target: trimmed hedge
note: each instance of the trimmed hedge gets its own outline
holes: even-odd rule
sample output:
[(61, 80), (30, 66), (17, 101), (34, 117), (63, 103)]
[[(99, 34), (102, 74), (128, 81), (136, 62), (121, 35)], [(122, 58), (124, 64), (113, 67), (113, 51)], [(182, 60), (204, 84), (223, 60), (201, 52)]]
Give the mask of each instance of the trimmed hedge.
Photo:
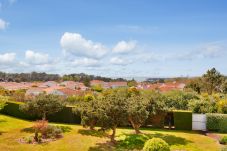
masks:
[(223, 132), (227, 132), (227, 114), (210, 113), (209, 113), (207, 115), (206, 113), (207, 119), (207, 123), (206, 125), (208, 130), (213, 131)]
[[(73, 113), (72, 109), (74, 108), (72, 107), (65, 107), (60, 111), (51, 115), (47, 116), (48, 121), (52, 122), (67, 123), (71, 123), (80, 124), (81, 120), (80, 116)], [(35, 120), (40, 119), (39, 117), (31, 115), (25, 113), (20, 110), (20, 104), (24, 104), (23, 103), (17, 102), (7, 102), (7, 104), (0, 112), (0, 113), (8, 115), (19, 118), (29, 120)]]
[(23, 104), (19, 102), (7, 102), (5, 107), (0, 111), (0, 113), (8, 115), (19, 118), (29, 120), (35, 120), (39, 118), (37, 116), (33, 116), (25, 113), (20, 110), (19, 108), (20, 104)]
[(192, 130), (192, 112), (190, 111), (185, 111), (175, 110), (177, 111), (173, 111), (174, 123), (175, 129), (178, 130)]

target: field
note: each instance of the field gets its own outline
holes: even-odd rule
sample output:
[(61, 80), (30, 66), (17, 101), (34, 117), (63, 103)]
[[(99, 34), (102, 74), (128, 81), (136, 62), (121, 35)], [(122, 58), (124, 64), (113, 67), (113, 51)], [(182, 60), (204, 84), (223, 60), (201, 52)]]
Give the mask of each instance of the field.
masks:
[(171, 145), (171, 150), (182, 150), (199, 151), (206, 150), (213, 151), (220, 150), (220, 146), (217, 141), (213, 139), (203, 135), (196, 132), (184, 131), (176, 131), (153, 129), (142, 129), (143, 135), (135, 135), (133, 130), (129, 128), (121, 128), (117, 129), (117, 137), (118, 143), (114, 146), (109, 143), (108, 135), (102, 132), (97, 131), (93, 131), (87, 130), (78, 125), (56, 124), (61, 126), (65, 126), (65, 130), (64, 137), (58, 140), (49, 143), (36, 145), (32, 144), (23, 144), (19, 142), (20, 138), (33, 135), (30, 131), (30, 129), (33, 124), (32, 122), (19, 119), (3, 115), (0, 115), (0, 151), (36, 151), (40, 150), (45, 151), (55, 150), (68, 151), (76, 150), (74, 151), (81, 151), (116, 150), (141, 150), (145, 141), (150, 138), (154, 137), (158, 137), (163, 139)]

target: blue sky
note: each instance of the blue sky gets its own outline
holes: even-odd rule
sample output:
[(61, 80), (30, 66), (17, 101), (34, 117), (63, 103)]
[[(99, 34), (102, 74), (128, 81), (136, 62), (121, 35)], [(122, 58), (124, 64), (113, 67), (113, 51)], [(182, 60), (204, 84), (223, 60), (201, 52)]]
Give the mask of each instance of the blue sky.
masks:
[(158, 77), (193, 76), (198, 76), (204, 73), (208, 69), (214, 67), (218, 69), (222, 74), (227, 74), (227, 1), (225, 0), (126, 0), (39, 0), (35, 1), (27, 0), (0, 0), (0, 71), (11, 72), (23, 72), (38, 71), (42, 72), (63, 74), (84, 72), (90, 74), (115, 77), (141, 76)]

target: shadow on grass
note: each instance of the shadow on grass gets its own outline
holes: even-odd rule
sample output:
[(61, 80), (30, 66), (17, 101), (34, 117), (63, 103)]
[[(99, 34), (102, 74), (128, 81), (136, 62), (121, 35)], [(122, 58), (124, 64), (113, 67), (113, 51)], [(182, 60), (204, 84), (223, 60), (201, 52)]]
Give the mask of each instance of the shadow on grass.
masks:
[(21, 129), (21, 132), (32, 133), (34, 133), (35, 132), (33, 128), (32, 127), (28, 127), (28, 128)]
[(73, 129), (69, 126), (56, 126), (60, 128), (61, 128), (61, 129), (63, 133), (69, 132)]
[(2, 134), (7, 132), (1, 131), (0, 131), (0, 135), (2, 135)]
[[(56, 126), (59, 127), (62, 131), (64, 133), (69, 132), (73, 129), (71, 127), (67, 126)], [(21, 129), (21, 132), (32, 133), (36, 132), (35, 131), (33, 127), (29, 127), (27, 128)]]
[(4, 122), (8, 122), (5, 120), (0, 120), (0, 123)]
[(103, 138), (101, 137), (108, 137), (109, 136), (106, 132), (102, 131), (92, 130), (85, 129), (82, 129), (78, 130), (78, 134), (79, 133), (83, 135), (92, 136)]
[(173, 145), (185, 145), (191, 142), (190, 140), (187, 140), (181, 137), (178, 137), (173, 135), (157, 133), (153, 133), (155, 134), (139, 134), (141, 135), (133, 134), (122, 134), (118, 136), (123, 139), (120, 140), (116, 142), (118, 143), (115, 145), (108, 143), (110, 142), (100, 144), (100, 143), (95, 145), (97, 146), (93, 147), (91, 147), (90, 146), (89, 151), (107, 150), (140, 150), (143, 148), (144, 144), (147, 140), (155, 137), (156, 138), (160, 138), (166, 141), (170, 146)]

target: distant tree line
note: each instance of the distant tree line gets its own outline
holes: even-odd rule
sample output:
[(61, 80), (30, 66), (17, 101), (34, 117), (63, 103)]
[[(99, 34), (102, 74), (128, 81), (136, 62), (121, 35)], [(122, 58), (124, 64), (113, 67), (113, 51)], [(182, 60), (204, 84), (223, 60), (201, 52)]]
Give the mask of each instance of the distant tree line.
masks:
[(41, 81), (68, 81), (66, 80), (82, 82), (87, 86), (89, 86), (91, 80), (101, 80), (106, 82), (119, 81), (128, 81), (122, 78), (116, 78), (116, 79), (105, 77), (91, 75), (83, 74), (85, 73), (74, 74), (70, 74), (61, 76), (57, 74), (48, 74), (44, 72), (40, 73), (36, 72), (26, 73), (10, 73), (0, 72), (0, 81), (11, 82), (22, 82)]
[(23, 82), (40, 81), (56, 81), (60, 80), (61, 77), (57, 74), (48, 74), (44, 72), (42, 73), (35, 72), (27, 73), (10, 73), (0, 72), (0, 81), (11, 82)]
[(90, 86), (90, 81), (93, 80), (101, 80), (105, 82), (123, 81), (127, 81), (126, 79), (120, 78), (113, 79), (113, 78), (104, 77), (100, 76), (88, 75), (84, 73), (80, 73), (78, 74), (72, 74), (64, 75), (62, 78), (63, 81), (69, 81), (67, 80), (74, 81), (83, 82), (86, 86)]

